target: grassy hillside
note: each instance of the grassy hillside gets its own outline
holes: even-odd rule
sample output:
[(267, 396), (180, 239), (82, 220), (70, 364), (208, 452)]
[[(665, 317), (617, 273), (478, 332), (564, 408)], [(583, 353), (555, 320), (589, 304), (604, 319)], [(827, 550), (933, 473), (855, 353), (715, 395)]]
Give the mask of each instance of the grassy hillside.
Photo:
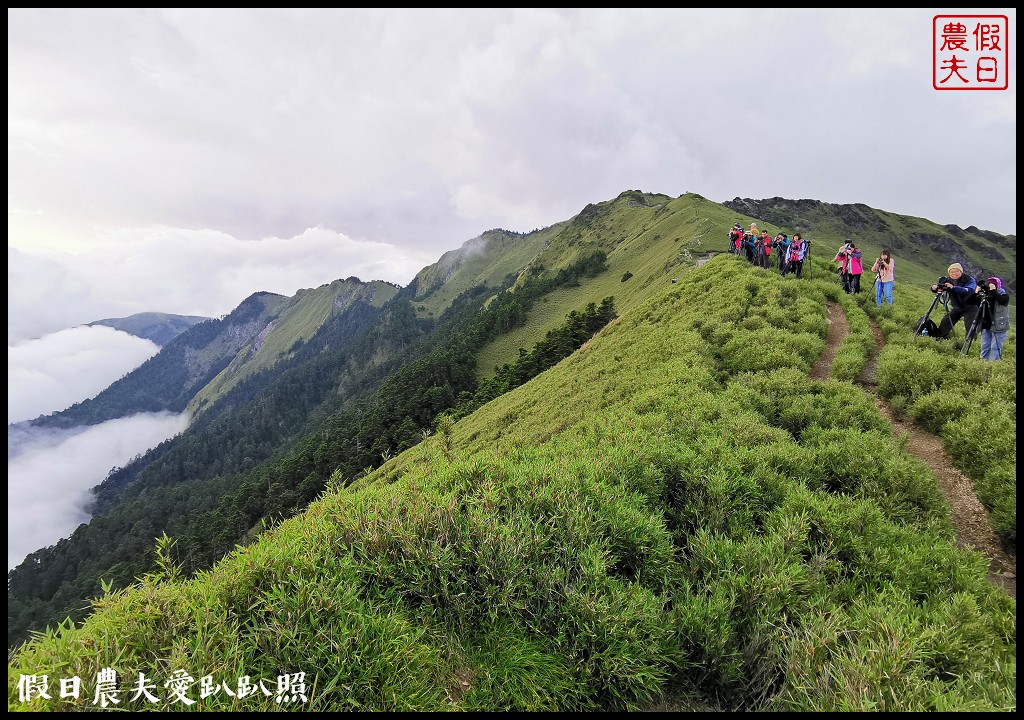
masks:
[(33, 426), (66, 428), (97, 423), (138, 413), (166, 411), (182, 412), (193, 397), (231, 362), (242, 347), (246, 346), (292, 299), (266, 292), (257, 292), (247, 298), (226, 316), (197, 323), (174, 338), (160, 352), (92, 398), (76, 403), (67, 409), (31, 420)]
[(314, 289), (301, 290), (291, 297), (287, 305), (249, 342), (243, 347), (229, 364), (194, 396), (186, 409), (193, 415), (214, 403), (241, 382), (290, 358), (296, 344), (309, 340), (324, 324), (333, 313), (342, 312), (358, 300), (366, 300), (379, 308), (398, 292), (398, 287), (382, 281), (363, 283), (355, 277), (344, 280), (337, 280)]
[[(1011, 324), (1002, 361), (988, 362), (980, 360), (980, 339), (975, 341), (966, 355), (961, 352), (966, 329), (961, 321), (950, 339), (939, 341), (907, 332), (928, 309), (933, 297), (926, 289), (905, 288), (898, 304), (880, 312), (867, 302), (868, 311), (878, 317), (888, 341), (879, 358), (878, 391), (899, 412), (921, 427), (942, 437), (944, 445), (961, 471), (973, 480), (979, 498), (990, 513), (993, 528), (1006, 548), (1016, 554), (1016, 326)], [(940, 305), (933, 318), (942, 317)]]
[[(89, 708), (97, 670), (111, 666), (124, 678), (121, 708), (141, 707), (128, 692), (143, 672), (165, 708), (179, 708), (164, 685), (175, 671), (188, 672), (193, 709), (231, 710), (558, 710), (628, 709), (729, 710), (1015, 710), (1015, 602), (985, 580), (985, 558), (956, 546), (946, 502), (926, 467), (905, 452), (869, 396), (846, 380), (812, 381), (806, 374), (826, 344), (826, 298), (844, 303), (856, 328), (867, 327), (866, 314), (829, 279), (796, 281), (723, 255), (654, 289), (571, 357), (455, 424), (441, 420), (434, 435), (348, 486), (340, 479), (301, 515), (285, 522), (193, 579), (180, 579), (166, 546), (159, 570), (136, 587), (105, 596), (83, 626), (46, 633), (9, 660), (9, 709)], [(19, 700), (18, 681), (25, 674), (84, 678), (83, 700)], [(269, 688), (244, 698), (230, 696), (242, 675)], [(200, 699), (199, 679), (209, 675), (219, 691)], [(277, 680), (282, 677), (292, 692), (276, 703)], [(891, 312), (883, 324), (906, 322)]]
[[(491, 247), (492, 258), (515, 242), (517, 263), (529, 258), (519, 274), (520, 282), (529, 275), (531, 268), (562, 268), (583, 254), (600, 248), (607, 253), (608, 271), (586, 283), (556, 291), (536, 305), (527, 324), (497, 338), (479, 354), (478, 375), (484, 379), (558, 325), (567, 312), (614, 294), (617, 307), (624, 310), (648, 300), (684, 269), (725, 249), (726, 230), (736, 221), (747, 227), (754, 221), (773, 236), (779, 231), (800, 232), (813, 246), (807, 276), (830, 278), (838, 284), (831, 261), (840, 245), (848, 238), (856, 239), (863, 251), (868, 270), (883, 245), (889, 245), (897, 259), (897, 293), (908, 287), (926, 288), (945, 272), (950, 262), (961, 261), (969, 271), (1000, 275), (1015, 287), (1016, 238), (971, 228), (967, 230), (858, 205), (835, 205), (816, 201), (764, 200), (738, 200), (719, 205), (691, 192), (676, 198), (630, 190), (611, 200), (589, 205), (570, 221), (527, 236), (506, 237), (495, 231), (503, 243), (497, 243), (487, 234), (423, 272), (426, 278), (450, 277), (455, 284), (442, 295), (429, 296), (435, 313), (455, 290), (482, 276), (479, 264), (460, 277), (457, 259), (468, 253), (483, 264), (483, 249)], [(513, 263), (502, 265), (502, 273), (490, 273), (492, 285)], [(870, 294), (872, 275), (868, 271), (862, 284)], [(1015, 298), (1011, 298), (1011, 313), (1015, 316)]]
[[(626, 310), (644, 302), (663, 290), (683, 270), (693, 267), (698, 260), (723, 249), (725, 233), (736, 217), (734, 212), (694, 194), (687, 194), (675, 199), (666, 196), (627, 191), (612, 200), (587, 206), (576, 218), (560, 227), (554, 239), (545, 245), (524, 270), (521, 277), (527, 277), (531, 267), (558, 268), (571, 263), (584, 253), (597, 249), (606, 251), (608, 270), (590, 281), (576, 286), (560, 289), (546, 297), (532, 312), (529, 323), (496, 339), (480, 353), (477, 373), (484, 377), (515, 357), (521, 348), (528, 348), (548, 331), (557, 326), (568, 311), (613, 295), (618, 309)], [(772, 233), (778, 230), (772, 226), (764, 225)]]
[(462, 293), (476, 286), (482, 285), (495, 289), (503, 285), (509, 275), (518, 276), (531, 260), (558, 235), (559, 230), (565, 223), (559, 224), (527, 234), (521, 234), (499, 229), (488, 231), (464, 244), (458, 249), (444, 253), (438, 261), (420, 271), (410, 285), (414, 292), (414, 302), (420, 317), (438, 317)]

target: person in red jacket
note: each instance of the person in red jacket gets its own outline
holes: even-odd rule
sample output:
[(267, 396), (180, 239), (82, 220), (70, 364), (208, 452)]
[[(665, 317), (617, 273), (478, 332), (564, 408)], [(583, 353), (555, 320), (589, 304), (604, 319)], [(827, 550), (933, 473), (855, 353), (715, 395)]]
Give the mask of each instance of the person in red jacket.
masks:
[(728, 252), (732, 254), (740, 254), (741, 250), (741, 245), (743, 234), (742, 226), (737, 221), (728, 233)]

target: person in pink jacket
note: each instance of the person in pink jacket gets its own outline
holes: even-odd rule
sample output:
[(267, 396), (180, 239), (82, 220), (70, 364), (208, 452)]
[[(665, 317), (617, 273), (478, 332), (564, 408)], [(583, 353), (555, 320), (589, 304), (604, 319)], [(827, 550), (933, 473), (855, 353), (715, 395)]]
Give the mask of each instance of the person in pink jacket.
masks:
[(860, 282), (863, 271), (863, 262), (861, 249), (854, 242), (849, 257), (849, 268), (851, 292), (858, 294), (860, 293)]
[(870, 271), (877, 274), (876, 285), (876, 305), (880, 307), (883, 303), (883, 299), (891, 306), (893, 302), (894, 270), (895, 262), (888, 248), (883, 248), (878, 259), (874, 263)]
[(852, 285), (852, 279), (850, 269), (850, 258), (853, 248), (852, 243), (846, 242), (839, 250), (834, 259), (838, 266), (837, 268), (839, 273), (842, 288), (845, 293), (849, 293), (853, 292)]

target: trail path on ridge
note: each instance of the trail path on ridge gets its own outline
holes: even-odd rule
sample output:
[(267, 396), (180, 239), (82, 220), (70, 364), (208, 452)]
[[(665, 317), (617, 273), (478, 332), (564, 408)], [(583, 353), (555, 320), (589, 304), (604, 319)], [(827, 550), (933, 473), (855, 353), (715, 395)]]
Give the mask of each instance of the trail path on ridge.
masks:
[[(1016, 560), (1004, 550), (993, 530), (987, 512), (977, 497), (972, 481), (956, 468), (944, 448), (941, 438), (897, 417), (885, 401), (876, 394), (878, 356), (885, 344), (885, 337), (875, 321), (869, 318), (876, 342), (862, 371), (856, 380), (857, 384), (874, 396), (876, 406), (897, 434), (907, 433), (909, 439), (907, 451), (924, 462), (933, 472), (952, 509), (952, 520), (956, 533), (958, 545), (972, 548), (989, 559), (989, 580), (996, 586), (1003, 587), (1010, 597), (1016, 598)], [(839, 347), (850, 329), (844, 309), (837, 303), (827, 302), (829, 326), (825, 350), (810, 372), (811, 378), (820, 380), (830, 378), (832, 365)]]
[(825, 350), (810, 372), (810, 378), (817, 380), (825, 380), (831, 376), (831, 370), (838, 350), (843, 340), (849, 333), (849, 325), (846, 315), (841, 306), (836, 303), (828, 302), (826, 306), (829, 324)]

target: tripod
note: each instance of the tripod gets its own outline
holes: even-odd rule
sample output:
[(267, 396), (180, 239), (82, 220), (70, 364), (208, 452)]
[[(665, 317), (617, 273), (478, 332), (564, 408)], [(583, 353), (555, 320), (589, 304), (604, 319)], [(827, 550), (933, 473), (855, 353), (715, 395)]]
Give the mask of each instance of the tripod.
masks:
[[(934, 322), (932, 322), (932, 330), (928, 329), (929, 316), (936, 306), (941, 303), (946, 313), (949, 313), (948, 299), (945, 292), (937, 292), (934, 296), (932, 303), (925, 315), (919, 320), (914, 332), (914, 336), (924, 335), (929, 337), (934, 331)], [(878, 280), (880, 282), (880, 274)]]
[(990, 303), (987, 296), (983, 295), (980, 304), (965, 338), (961, 351), (962, 356), (967, 354), (971, 346), (979, 331), (984, 327), (985, 319), (991, 317), (991, 310)]

